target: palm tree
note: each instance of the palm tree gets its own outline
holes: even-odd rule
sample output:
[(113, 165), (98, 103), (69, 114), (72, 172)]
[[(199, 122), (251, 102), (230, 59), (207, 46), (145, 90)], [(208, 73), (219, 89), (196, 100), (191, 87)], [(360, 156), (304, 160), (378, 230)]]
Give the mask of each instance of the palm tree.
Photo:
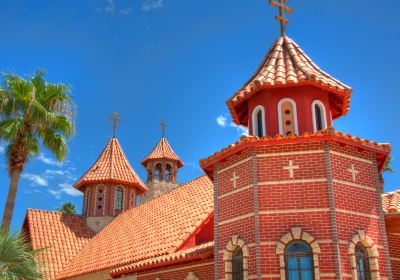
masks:
[(11, 280), (25, 279), (30, 280), (42, 279), (42, 276), (40, 272), (38, 272), (38, 267), (35, 260), (35, 255), (42, 250), (31, 251), (30, 245), (24, 237), (17, 233), (11, 233), (4, 231), (0, 231), (0, 279)]
[(0, 89), (0, 139), (6, 143), (6, 156), (10, 180), (10, 184), (2, 221), (2, 229), (6, 231), (10, 227), (17, 190), (20, 176), (29, 159), (32, 159), (40, 153), (41, 144), (54, 154), (58, 161), (64, 160), (67, 154), (67, 145), (66, 140), (72, 136), (74, 131), (74, 112), (75, 107), (67, 85), (47, 82), (44, 78), (45, 71), (37, 71), (34, 75), (27, 80), (15, 74), (4, 74), (5, 79), (4, 84)]
[(77, 212), (76, 207), (73, 203), (69, 202), (65, 203), (63, 203), (61, 207), (56, 210), (60, 212), (61, 212), (65, 214), (76, 214)]
[(393, 158), (391, 157), (390, 156), (384, 168), (384, 172), (389, 173), (396, 173), (396, 171), (392, 166), (392, 164)]

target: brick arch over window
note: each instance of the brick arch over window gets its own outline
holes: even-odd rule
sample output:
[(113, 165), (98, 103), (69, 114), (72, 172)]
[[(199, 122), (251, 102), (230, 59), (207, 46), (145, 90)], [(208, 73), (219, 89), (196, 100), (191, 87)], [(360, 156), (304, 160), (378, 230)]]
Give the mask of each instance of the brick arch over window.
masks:
[(189, 272), (187, 276), (186, 276), (184, 280), (199, 280), (199, 278), (195, 276), (193, 272)]
[(308, 233), (304, 231), (299, 227), (294, 227), (286, 234), (281, 238), (277, 245), (276, 250), (276, 254), (279, 255), (280, 265), (280, 274), (281, 280), (286, 280), (286, 269), (285, 252), (287, 245), (293, 241), (302, 241), (306, 243), (311, 247), (313, 255), (314, 277), (315, 280), (320, 280), (320, 275), (318, 255), (319, 255), (321, 251), (318, 243), (314, 237)]
[(355, 233), (349, 243), (348, 252), (350, 256), (350, 260), (352, 273), (352, 280), (358, 280), (357, 271), (356, 259), (355, 248), (358, 243), (360, 243), (364, 246), (367, 251), (369, 259), (369, 263), (371, 272), (372, 279), (377, 280), (381, 279), (380, 277), (378, 260), (379, 254), (375, 244), (371, 238), (367, 235), (366, 235), (364, 230), (358, 230), (356, 234)]
[(244, 280), (248, 280), (248, 263), (249, 251), (247, 246), (243, 240), (238, 237), (238, 235), (234, 235), (228, 243), (224, 251), (223, 259), (225, 264), (225, 280), (232, 280), (232, 258), (234, 250), (238, 247), (242, 248), (243, 256), (243, 278)]

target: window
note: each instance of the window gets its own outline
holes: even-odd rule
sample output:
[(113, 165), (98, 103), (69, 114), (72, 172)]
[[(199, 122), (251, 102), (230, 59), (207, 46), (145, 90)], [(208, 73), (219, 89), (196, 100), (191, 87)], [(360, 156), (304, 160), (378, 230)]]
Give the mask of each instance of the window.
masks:
[(324, 104), (320, 101), (316, 100), (312, 103), (312, 108), (313, 126), (314, 132), (325, 129), (327, 128), (326, 113)]
[(297, 115), (296, 104), (294, 100), (289, 98), (286, 98), (281, 100), (278, 104), (278, 111), (279, 129), (279, 133), (285, 136), (289, 136), (294, 133), (298, 135)]
[(314, 280), (313, 267), (313, 255), (312, 250), (309, 245), (303, 242), (294, 242), (289, 244), (285, 252), (286, 270), (287, 280)]
[(253, 135), (260, 137), (262, 137), (266, 135), (265, 122), (265, 111), (263, 106), (259, 105), (253, 110), (252, 118), (253, 130)]
[(123, 208), (123, 193), (124, 191), (122, 187), (117, 187), (115, 193), (115, 210), (122, 210)]
[(172, 175), (171, 177), (172, 171), (172, 167), (170, 163), (168, 163), (166, 164), (165, 173), (164, 180), (168, 182), (172, 181)]
[(96, 214), (96, 216), (103, 215), (104, 213), (104, 211), (103, 206), (104, 202), (103, 198), (105, 197), (105, 190), (104, 186), (101, 185), (97, 187), (96, 204), (96, 208), (94, 209), (97, 209)]
[(242, 280), (244, 279), (243, 266), (243, 252), (241, 248), (239, 247), (237, 247), (234, 251), (232, 257), (232, 280)]
[(355, 248), (356, 260), (356, 264), (358, 280), (371, 280), (371, 274), (368, 254), (364, 246), (359, 242), (356, 246)]
[(162, 165), (161, 163), (157, 163), (155, 167), (154, 178), (155, 179), (161, 181), (162, 181), (163, 176), (162, 175)]

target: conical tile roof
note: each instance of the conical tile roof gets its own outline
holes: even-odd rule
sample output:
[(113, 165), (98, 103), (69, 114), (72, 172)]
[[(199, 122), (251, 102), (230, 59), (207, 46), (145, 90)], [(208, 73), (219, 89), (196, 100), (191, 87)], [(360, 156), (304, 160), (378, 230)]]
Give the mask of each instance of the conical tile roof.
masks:
[(162, 137), (158, 143), (155, 147), (150, 153), (150, 154), (143, 159), (142, 164), (145, 166), (148, 160), (162, 160), (164, 159), (167, 160), (176, 161), (178, 165), (178, 167), (182, 167), (184, 165), (180, 158), (175, 154), (165, 137)]
[(236, 124), (242, 124), (246, 125), (238, 115), (238, 111), (241, 104), (252, 95), (263, 89), (302, 85), (313, 85), (321, 88), (331, 93), (336, 97), (335, 99), (340, 107), (340, 115), (332, 117), (338, 117), (347, 113), (349, 109), (349, 105), (352, 89), (348, 86), (337, 80), (319, 68), (304, 52), (293, 40), (286, 36), (282, 36), (275, 42), (256, 72), (246, 84), (227, 101), (229, 109)]
[(111, 138), (110, 140), (97, 160), (93, 165), (79, 180), (74, 186), (74, 187), (78, 189), (86, 183), (103, 182), (108, 182), (125, 184), (131, 186), (135, 186), (144, 191), (148, 190), (140, 178), (132, 168), (121, 147), (117, 138)]

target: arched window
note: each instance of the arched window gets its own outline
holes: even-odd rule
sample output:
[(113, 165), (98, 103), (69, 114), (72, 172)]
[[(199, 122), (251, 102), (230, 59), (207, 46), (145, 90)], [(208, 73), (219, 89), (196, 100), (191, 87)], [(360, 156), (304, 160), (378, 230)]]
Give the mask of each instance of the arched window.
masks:
[(297, 113), (296, 104), (294, 100), (289, 98), (285, 98), (285, 99), (280, 100), (278, 104), (278, 111), (279, 129), (279, 133), (285, 136), (289, 136), (294, 133), (299, 134), (298, 130), (297, 117)]
[(356, 264), (358, 280), (371, 280), (371, 273), (370, 268), (369, 257), (367, 251), (363, 245), (360, 242), (356, 245), (355, 249), (356, 259)]
[(314, 132), (316, 132), (320, 130), (326, 129), (327, 127), (326, 112), (324, 104), (320, 101), (319, 100), (315, 100), (312, 104), (311, 109), (312, 107), (313, 126)]
[(162, 172), (162, 165), (161, 163), (157, 163), (155, 167), (154, 175), (154, 179), (161, 181), (162, 181), (163, 177)]
[(123, 208), (123, 199), (124, 189), (121, 187), (117, 187), (115, 191), (115, 210), (122, 210)]
[(295, 241), (291, 243), (287, 246), (285, 253), (286, 269), (287, 280), (310, 280), (314, 279), (313, 254), (312, 250), (310, 246), (304, 242)]
[(89, 201), (90, 195), (90, 189), (88, 189), (85, 191), (84, 198), (84, 208), (83, 206), (84, 210), (83, 211), (84, 215), (88, 216), (89, 214), (89, 203), (90, 199)]
[(232, 280), (242, 280), (244, 279), (243, 260), (243, 252), (241, 248), (239, 247), (235, 247), (237, 248), (233, 251), (232, 258)]
[(170, 163), (168, 163), (166, 164), (165, 173), (164, 180), (168, 182), (170, 182), (172, 178), (172, 167)]
[(263, 106), (259, 105), (253, 110), (252, 118), (253, 130), (253, 135), (260, 137), (266, 136), (265, 119), (265, 111)]

